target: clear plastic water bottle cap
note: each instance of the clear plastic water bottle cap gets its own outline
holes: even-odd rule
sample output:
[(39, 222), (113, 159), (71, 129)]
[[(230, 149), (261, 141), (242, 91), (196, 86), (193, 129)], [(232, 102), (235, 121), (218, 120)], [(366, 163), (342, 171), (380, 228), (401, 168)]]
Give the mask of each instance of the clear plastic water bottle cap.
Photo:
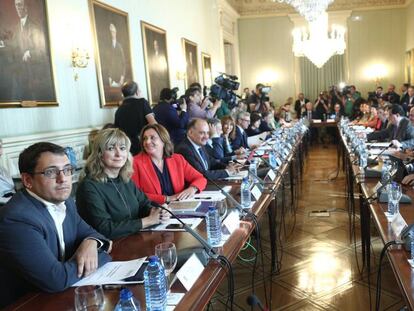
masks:
[(213, 206), (209, 206), (208, 209), (210, 211), (214, 211), (216, 208)]
[(150, 256), (149, 259), (148, 257), (149, 263), (159, 262), (159, 258), (157, 256), (153, 255), (154, 256)]
[(244, 177), (242, 180), (242, 182), (244, 182), (248, 181), (248, 177)]
[(133, 295), (131, 291), (127, 288), (125, 288), (120, 291), (120, 299), (122, 300), (126, 300), (130, 299)]

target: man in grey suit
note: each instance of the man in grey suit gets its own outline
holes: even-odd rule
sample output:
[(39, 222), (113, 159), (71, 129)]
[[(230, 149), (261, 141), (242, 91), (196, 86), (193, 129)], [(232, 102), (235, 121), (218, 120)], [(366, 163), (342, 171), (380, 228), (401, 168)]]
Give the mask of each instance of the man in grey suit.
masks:
[(89, 274), (95, 271), (98, 267), (111, 260), (109, 254), (112, 243), (84, 222), (79, 216), (74, 202), (70, 195), (72, 187), (71, 177), (73, 169), (62, 147), (51, 143), (37, 143), (24, 150), (19, 157), (19, 168), (25, 189), (15, 195), (0, 211), (0, 288), (0, 307), (4, 307), (29, 291), (40, 290), (52, 293), (62, 291)]
[(386, 141), (390, 141), (396, 148), (410, 149), (414, 149), (414, 128), (411, 124), (408, 118), (404, 117), (405, 114), (403, 108), (398, 104), (394, 104), (391, 109), (390, 114), (389, 120), (391, 124), (386, 128), (382, 130), (373, 132), (367, 135), (368, 141), (377, 140)]

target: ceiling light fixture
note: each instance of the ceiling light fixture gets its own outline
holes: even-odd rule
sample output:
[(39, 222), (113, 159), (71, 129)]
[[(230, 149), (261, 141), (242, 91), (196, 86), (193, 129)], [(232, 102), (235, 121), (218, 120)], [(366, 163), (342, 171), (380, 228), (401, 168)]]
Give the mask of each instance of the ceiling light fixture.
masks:
[(316, 66), (320, 68), (334, 55), (342, 55), (344, 52), (346, 47), (345, 38), (345, 28), (338, 25), (332, 25), (330, 33), (328, 30), (328, 16), (326, 12), (322, 12), (317, 19), (309, 23), (308, 30), (306, 27), (296, 28), (292, 31), (293, 39), (293, 52), (296, 57), (306, 57)]
[[(297, 12), (305, 18), (308, 22), (312, 22), (319, 18), (320, 15), (326, 11), (328, 7), (334, 0), (277, 0), (279, 3), (285, 3), (290, 5), (294, 7)], [(274, 2), (276, 2), (276, 0), (271, 0)]]

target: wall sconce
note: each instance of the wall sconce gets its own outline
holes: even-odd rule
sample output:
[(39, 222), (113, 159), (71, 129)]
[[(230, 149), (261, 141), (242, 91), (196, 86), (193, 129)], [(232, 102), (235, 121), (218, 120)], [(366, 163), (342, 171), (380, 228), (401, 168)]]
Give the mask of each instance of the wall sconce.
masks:
[[(73, 49), (71, 57), (72, 57), (72, 66), (74, 69), (81, 68), (86, 68), (88, 65), (90, 57), (88, 53), (85, 49), (84, 49), (77, 48)], [(76, 82), (78, 80), (79, 76), (77, 72), (75, 72), (74, 78)]]
[(388, 74), (388, 69), (386, 65), (382, 64), (374, 64), (365, 69), (365, 74), (367, 78), (374, 81), (377, 87), (378, 86), (379, 86), (381, 82)]

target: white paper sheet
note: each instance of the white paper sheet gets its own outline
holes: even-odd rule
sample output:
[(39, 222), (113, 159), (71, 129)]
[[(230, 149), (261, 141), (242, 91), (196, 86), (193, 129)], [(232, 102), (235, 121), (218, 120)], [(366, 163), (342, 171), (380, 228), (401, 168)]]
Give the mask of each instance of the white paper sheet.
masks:
[(243, 179), (243, 178), (248, 176), (248, 172), (246, 169), (245, 171), (241, 171), (235, 175), (227, 177), (227, 178), (224, 179), (226, 180), (239, 180)]
[(253, 146), (258, 146), (262, 144), (265, 139), (267, 135), (267, 133), (265, 132), (258, 135), (248, 137), (248, 145), (250, 149)]
[(140, 268), (144, 262), (146, 258), (137, 259), (128, 261), (116, 261), (107, 263), (103, 266), (96, 270), (95, 272), (72, 285), (72, 287), (75, 287), (87, 285), (119, 284), (123, 284), (134, 283), (132, 282), (126, 282), (121, 280), (135, 275)]

